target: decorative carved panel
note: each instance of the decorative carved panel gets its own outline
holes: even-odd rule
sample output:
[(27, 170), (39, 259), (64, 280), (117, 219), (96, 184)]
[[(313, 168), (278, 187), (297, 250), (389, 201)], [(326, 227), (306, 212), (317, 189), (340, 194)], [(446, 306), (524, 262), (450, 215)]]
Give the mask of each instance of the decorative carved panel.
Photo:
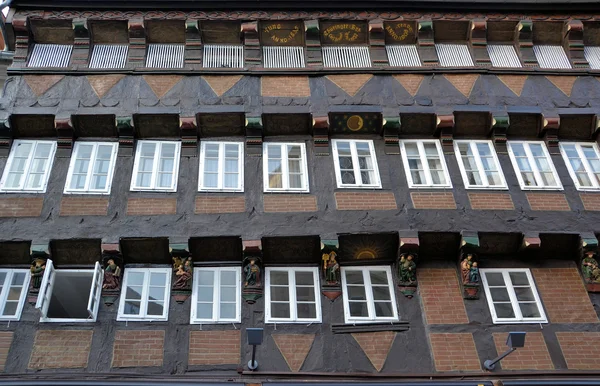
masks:
[(74, 40), (74, 32), (72, 22), (71, 20), (31, 20), (31, 27), (33, 34), (35, 43), (54, 44), (73, 44)]
[(264, 21), (259, 24), (259, 31), (261, 43), (264, 46), (304, 46), (304, 26), (302, 21)]
[(242, 238), (235, 236), (217, 236), (215, 237), (196, 237), (190, 238), (188, 243), (191, 255), (196, 262), (209, 262), (218, 261), (222, 262), (231, 261), (241, 262), (243, 257), (242, 252)]
[(415, 21), (411, 21), (401, 20), (402, 21), (384, 22), (385, 40), (385, 44), (416, 44), (417, 28), (417, 24)]
[(175, 137), (180, 137), (179, 120), (179, 116), (176, 114), (136, 114), (134, 118), (135, 133), (137, 138), (152, 138)]
[(329, 113), (330, 131), (331, 133), (342, 134), (380, 134), (382, 131), (382, 117), (381, 113), (349, 113)]
[(392, 262), (396, 260), (398, 256), (399, 240), (398, 233), (393, 232), (389, 233), (365, 234), (349, 234), (339, 235), (339, 259), (342, 264), (356, 262), (365, 263), (374, 262)]
[(205, 44), (241, 44), (241, 26), (239, 22), (233, 21), (205, 21), (201, 23), (202, 42)]
[(516, 42), (517, 38), (517, 21), (487, 21), (487, 39), (488, 43), (512, 43)]
[(70, 239), (68, 240), (51, 240), (50, 245), (50, 255), (55, 266), (89, 266), (102, 259), (101, 239)]
[(128, 25), (126, 20), (118, 21), (107, 21), (93, 20), (89, 22), (92, 38), (92, 42), (95, 44), (129, 44)]
[(349, 45), (368, 44), (368, 30), (366, 22), (356, 21), (320, 21), (321, 43), (325, 45)]
[(31, 263), (30, 251), (31, 247), (31, 241), (4, 241), (0, 243), (0, 266), (8, 266), (27, 265)]
[(320, 238), (317, 236), (291, 236), (289, 237), (266, 237), (262, 238), (262, 242), (263, 260), (264, 264), (317, 264), (321, 262), (321, 249)]
[(201, 135), (203, 137), (234, 136), (239, 136), (244, 135), (244, 127), (245, 115), (242, 113), (201, 113), (203, 114), (198, 114), (197, 119)]
[(17, 115), (13, 114), (11, 117), (11, 125), (14, 138), (15, 137), (56, 137), (56, 133), (54, 123), (55, 118), (54, 115)]
[(541, 114), (515, 114), (509, 113), (510, 125), (507, 131), (507, 137), (524, 138), (538, 138), (542, 127), (542, 118)]
[(419, 232), (419, 254), (421, 260), (425, 259), (430, 260), (437, 259), (437, 260), (441, 259), (455, 261), (458, 255), (460, 245), (461, 237), (460, 233), (456, 232)]
[(97, 137), (99, 138), (114, 137), (118, 136), (114, 115), (74, 115), (72, 118), (76, 137)]
[(434, 31), (434, 40), (436, 43), (445, 42), (465, 42), (469, 39), (470, 31), (470, 21), (454, 21), (444, 20), (442, 21), (433, 21)]
[(185, 44), (185, 20), (150, 20), (146, 22), (146, 34), (148, 43), (163, 43), (165, 44), (174, 43)]
[(521, 246), (523, 241), (523, 233), (507, 233), (485, 232), (478, 232), (479, 240), (479, 247), (474, 249), (474, 252), (480, 255), (507, 255), (516, 254)]
[(169, 250), (169, 239), (165, 237), (151, 238), (137, 237), (139, 238), (122, 238), (120, 241), (120, 249), (122, 253), (125, 264), (172, 264), (172, 259)]
[(486, 137), (490, 134), (491, 126), (491, 114), (488, 112), (455, 112), (454, 115), (455, 119), (454, 132), (454, 137)]
[(408, 114), (400, 114), (401, 119), (400, 136), (420, 135), (427, 136), (432, 136), (436, 128), (436, 114), (430, 114), (410, 113)]
[(586, 140), (590, 140), (595, 131), (596, 116), (592, 114), (586, 114), (584, 115), (560, 115), (560, 127), (558, 131), (558, 138), (561, 139)]
[(565, 22), (533, 22), (533, 44), (562, 45), (564, 37), (565, 29)]
[(310, 135), (312, 119), (310, 114), (263, 114), (262, 118), (263, 122), (263, 135)]

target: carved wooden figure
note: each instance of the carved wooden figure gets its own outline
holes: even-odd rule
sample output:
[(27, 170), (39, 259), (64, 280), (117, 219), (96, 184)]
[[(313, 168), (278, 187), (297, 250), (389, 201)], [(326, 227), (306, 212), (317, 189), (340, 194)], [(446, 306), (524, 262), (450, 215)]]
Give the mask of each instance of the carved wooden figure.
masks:
[(463, 289), (463, 298), (468, 299), (479, 299), (480, 283), (480, 274), (478, 264), (476, 257), (473, 253), (464, 253), (460, 265), (461, 285)]
[(600, 292), (600, 268), (597, 260), (597, 256), (595, 252), (591, 251), (587, 251), (581, 263), (581, 268), (586, 288), (590, 292)]
[(417, 288), (417, 263), (416, 265), (417, 255), (414, 253), (404, 253), (400, 255), (398, 262), (398, 286), (400, 287), (400, 291), (408, 298), (412, 298)]
[(257, 256), (248, 256), (243, 261), (243, 278), (242, 276), (243, 285), (242, 296), (249, 304), (253, 304), (262, 296), (263, 290), (262, 260)]

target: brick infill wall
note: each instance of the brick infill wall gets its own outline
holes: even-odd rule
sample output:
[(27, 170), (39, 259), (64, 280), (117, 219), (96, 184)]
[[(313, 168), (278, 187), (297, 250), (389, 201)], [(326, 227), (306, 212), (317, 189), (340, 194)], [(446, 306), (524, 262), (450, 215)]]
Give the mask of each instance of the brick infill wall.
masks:
[[(526, 339), (526, 343), (524, 347), (520, 348), (507, 357), (503, 359), (500, 363), (501, 368), (505, 370), (554, 370), (555, 368), (553, 364), (544, 338), (541, 332), (527, 332)], [(492, 333), (498, 356), (507, 350), (506, 343), (508, 333)]]
[(394, 194), (390, 192), (336, 192), (335, 194), (336, 206), (338, 210), (396, 210), (397, 206)]
[(195, 213), (200, 214), (237, 213), (241, 213), (245, 212), (245, 197), (242, 195), (238, 195), (234, 196), (197, 196), (195, 202)]
[(463, 298), (460, 292), (456, 269), (451, 269), (424, 268), (417, 270), (419, 287), (419, 291), (426, 318), (427, 324), (464, 324), (469, 322), (464, 304)]
[(564, 194), (556, 193), (527, 193), (527, 198), (530, 206), (532, 210), (537, 211), (570, 211), (570, 207), (568, 203)]
[(127, 204), (127, 215), (169, 215), (176, 214), (177, 206), (177, 198), (129, 198)]
[(60, 216), (72, 216), (95, 215), (107, 215), (109, 201), (108, 197), (78, 197), (64, 196), (61, 201)]
[(429, 336), (436, 371), (481, 371), (481, 366), (472, 334), (468, 333), (431, 333)]
[(567, 364), (568, 369), (579, 370), (598, 370), (600, 367), (600, 332), (557, 332), (556, 335), (560, 345), (562, 352)]
[(240, 361), (241, 334), (239, 330), (226, 330), (222, 331), (190, 331), (188, 365), (228, 365), (226, 364), (238, 365)]
[(469, 200), (471, 205), (471, 208), (475, 210), (514, 210), (515, 208), (510, 193), (468, 193)]
[(411, 198), (413, 205), (414, 209), (456, 209), (456, 203), (452, 192), (411, 192)]
[(118, 330), (115, 334), (113, 349), (112, 367), (141, 367), (162, 366), (163, 362), (165, 330)]
[(93, 333), (91, 330), (38, 330), (35, 336), (33, 348), (28, 367), (31, 369), (74, 368), (83, 368), (87, 367)]
[(26, 197), (14, 198), (0, 198), (0, 217), (39, 217), (41, 214), (43, 203), (43, 197), (34, 197), (30, 198)]
[(317, 211), (317, 201), (316, 196), (312, 195), (288, 194), (263, 194), (264, 206), (264, 212), (312, 212)]

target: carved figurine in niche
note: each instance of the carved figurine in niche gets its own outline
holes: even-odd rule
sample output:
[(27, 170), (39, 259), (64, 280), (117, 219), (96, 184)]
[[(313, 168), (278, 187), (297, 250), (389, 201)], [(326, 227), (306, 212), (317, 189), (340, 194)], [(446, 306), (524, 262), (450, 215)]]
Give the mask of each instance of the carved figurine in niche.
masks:
[(586, 257), (582, 261), (582, 272), (586, 283), (600, 283), (600, 269), (598, 263), (596, 259), (596, 255), (593, 251), (586, 252)]
[(258, 258), (251, 256), (246, 258), (244, 262), (246, 263), (243, 269), (244, 275), (244, 287), (261, 287), (262, 285), (261, 269), (258, 263)]
[(474, 261), (473, 258), (473, 254), (468, 253), (463, 259), (460, 264), (461, 268), (461, 275), (462, 283), (469, 283), (470, 281), (470, 277), (471, 269), (473, 265)]
[(417, 279), (416, 278), (416, 264), (414, 255), (410, 253), (406, 254), (402, 254), (399, 261), (398, 268), (398, 273), (400, 282), (405, 284), (410, 283), (416, 283)]
[(42, 281), (44, 273), (46, 266), (46, 261), (43, 259), (37, 258), (33, 260), (30, 270), (31, 274), (31, 282), (32, 288), (38, 290), (41, 286)]
[(120, 285), (121, 268), (118, 266), (113, 258), (109, 258), (106, 263), (104, 271), (103, 289), (111, 290), (118, 289)]
[(190, 257), (184, 259), (176, 257), (173, 257), (174, 265), (174, 271), (176, 279), (172, 287), (176, 290), (189, 290), (191, 286), (192, 273), (193, 269), (192, 258)]
[(324, 253), (322, 257), (323, 263), (323, 268), (324, 276), (325, 280), (328, 285), (339, 285), (340, 279), (340, 267), (337, 261), (337, 255), (335, 251), (331, 251), (330, 253)]
[(478, 265), (478, 263), (476, 261), (472, 263), (469, 273), (469, 282), (472, 283), (479, 283), (480, 277)]

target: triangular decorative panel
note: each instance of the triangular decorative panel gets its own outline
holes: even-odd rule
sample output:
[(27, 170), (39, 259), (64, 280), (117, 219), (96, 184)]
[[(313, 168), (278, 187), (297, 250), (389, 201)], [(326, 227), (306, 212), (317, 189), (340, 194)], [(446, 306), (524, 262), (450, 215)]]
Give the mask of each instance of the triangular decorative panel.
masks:
[(298, 372), (301, 368), (312, 346), (315, 336), (314, 334), (274, 334), (272, 337), (287, 363), (290, 369), (294, 372)]
[(114, 74), (112, 75), (100, 75), (86, 76), (89, 82), (95, 93), (101, 98), (120, 81), (126, 76), (124, 75)]
[(161, 98), (175, 86), (184, 77), (177, 75), (146, 75), (142, 77), (151, 88), (157, 97)]
[(395, 75), (393, 76), (405, 89), (408, 92), (414, 97), (417, 93), (424, 78), (424, 75), (414, 74), (403, 74), (401, 75)]
[(443, 76), (460, 92), (466, 97), (468, 98), (475, 83), (479, 76), (478, 74), (447, 74)]
[(64, 75), (43, 75), (39, 76), (28, 75), (24, 76), (25, 81), (33, 92), (39, 97), (64, 78)]
[(525, 83), (527, 79), (527, 76), (517, 75), (499, 75), (498, 77), (515, 95), (520, 96), (522, 92)]
[(352, 75), (330, 75), (326, 77), (343, 90), (350, 96), (355, 96), (358, 91), (374, 76), (370, 74), (354, 74)]
[(574, 84), (577, 79), (577, 76), (545, 76), (551, 82), (567, 96), (571, 96), (572, 89)]
[(382, 332), (358, 333), (353, 333), (352, 335), (377, 371), (381, 371), (386, 360), (394, 340), (396, 336), (396, 332), (388, 331), (384, 331)]
[(202, 77), (208, 84), (213, 90), (217, 96), (221, 96), (230, 89), (242, 79), (242, 75), (230, 75), (232, 76), (224, 75), (208, 75)]

